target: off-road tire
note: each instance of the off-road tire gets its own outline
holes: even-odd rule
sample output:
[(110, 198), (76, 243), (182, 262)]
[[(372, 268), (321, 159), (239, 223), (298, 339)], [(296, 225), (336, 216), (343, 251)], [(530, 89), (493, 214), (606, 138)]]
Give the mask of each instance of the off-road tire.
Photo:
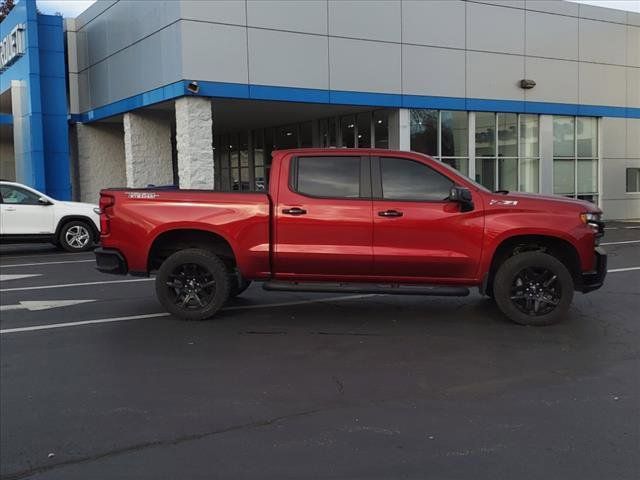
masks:
[[(560, 322), (566, 315), (572, 301), (574, 292), (574, 282), (571, 274), (565, 265), (559, 260), (551, 255), (538, 251), (532, 251), (518, 254), (505, 260), (500, 266), (494, 278), (493, 287), (494, 298), (499, 308), (509, 319), (518, 324), (532, 326), (541, 326), (550, 325)], [(558, 303), (550, 312), (542, 314), (529, 314), (522, 311), (511, 298), (519, 275), (528, 268), (543, 269), (556, 276), (554, 290), (558, 297)]]
[[(228, 272), (223, 262), (213, 253), (207, 250), (195, 248), (191, 248), (176, 252), (167, 258), (161, 265), (156, 277), (155, 285), (157, 297), (166, 310), (179, 319), (195, 321), (204, 320), (212, 317), (228, 300), (231, 286)], [(193, 265), (197, 266), (197, 270), (205, 272), (207, 283), (214, 281), (214, 289), (201, 307), (190, 308), (180, 305), (178, 290), (169, 284), (175, 285), (177, 273), (180, 269), (187, 269)]]

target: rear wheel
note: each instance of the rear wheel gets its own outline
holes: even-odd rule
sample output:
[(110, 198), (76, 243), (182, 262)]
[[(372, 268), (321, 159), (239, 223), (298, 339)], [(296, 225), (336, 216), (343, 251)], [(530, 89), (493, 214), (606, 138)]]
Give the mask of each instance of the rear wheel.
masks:
[(70, 252), (83, 252), (88, 250), (93, 247), (94, 239), (93, 230), (87, 222), (81, 221), (71, 221), (63, 226), (58, 237), (58, 244), (64, 249)]
[(185, 320), (203, 320), (211, 317), (222, 307), (229, 297), (230, 289), (230, 282), (227, 270), (223, 262), (214, 254), (206, 250), (193, 248), (178, 251), (167, 258), (162, 264), (157, 275), (155, 285), (158, 299), (169, 312), (178, 317)]
[(520, 324), (538, 326), (555, 324), (563, 319), (567, 312), (572, 301), (574, 290), (574, 284), (571, 274), (565, 265), (556, 258), (543, 252), (535, 251), (518, 254), (509, 258), (499, 267), (494, 280), (493, 291), (496, 303), (502, 312), (513, 321)]

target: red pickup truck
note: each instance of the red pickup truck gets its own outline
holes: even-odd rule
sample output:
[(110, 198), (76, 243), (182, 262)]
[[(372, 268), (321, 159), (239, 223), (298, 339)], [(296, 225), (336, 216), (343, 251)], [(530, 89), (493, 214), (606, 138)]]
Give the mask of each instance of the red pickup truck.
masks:
[(273, 157), (268, 193), (252, 193), (154, 189), (106, 189), (101, 192), (101, 247), (96, 250), (97, 268), (104, 272), (147, 276), (155, 272), (157, 297), (169, 312), (184, 319), (199, 320), (213, 316), (231, 296), (239, 295), (252, 280), (264, 282), (263, 289), (326, 292), (368, 292), (390, 294), (465, 296), (473, 286), (494, 299), (503, 313), (516, 323), (547, 326), (564, 318), (575, 291), (588, 292), (602, 286), (606, 273), (606, 254), (598, 245), (604, 231), (600, 210), (591, 203), (562, 197), (490, 191), (445, 164), (418, 153), (373, 149), (299, 149), (275, 151)]

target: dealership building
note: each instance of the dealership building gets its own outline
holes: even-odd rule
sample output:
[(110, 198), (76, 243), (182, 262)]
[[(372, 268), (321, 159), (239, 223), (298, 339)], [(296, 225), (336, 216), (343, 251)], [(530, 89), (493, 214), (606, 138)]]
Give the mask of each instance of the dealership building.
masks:
[(38, 14), (34, 0), (20, 0), (0, 25), (2, 71), (0, 86), (0, 176), (29, 184), (53, 196), (96, 202), (100, 188), (121, 186), (176, 185), (180, 187), (229, 191), (261, 191), (267, 188), (272, 150), (296, 147), (373, 147), (420, 151), (449, 164), (489, 188), (558, 194), (599, 203), (608, 218), (640, 218), (640, 14), (556, 0), (467, 1), (461, 0), (334, 0), (98, 1), (75, 19)]

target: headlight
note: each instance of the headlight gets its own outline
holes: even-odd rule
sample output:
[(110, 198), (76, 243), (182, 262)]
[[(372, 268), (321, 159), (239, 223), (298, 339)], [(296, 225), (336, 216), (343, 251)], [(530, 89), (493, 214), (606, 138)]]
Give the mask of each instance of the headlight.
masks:
[(589, 213), (581, 213), (580, 216), (581, 221), (585, 224), (588, 224), (595, 227), (598, 227), (601, 222), (601, 214), (599, 213), (593, 213), (587, 212)]

